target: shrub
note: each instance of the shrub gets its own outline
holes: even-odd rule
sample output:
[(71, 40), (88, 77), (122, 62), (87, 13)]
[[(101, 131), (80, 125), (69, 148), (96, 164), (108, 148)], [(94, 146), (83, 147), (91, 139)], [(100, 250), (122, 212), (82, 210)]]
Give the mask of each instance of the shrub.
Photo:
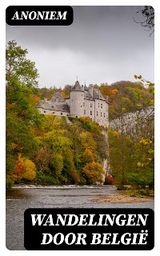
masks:
[(86, 178), (86, 179), (88, 182), (88, 184), (94, 184), (101, 183), (103, 182), (103, 178), (104, 172), (102, 165), (100, 163), (93, 161), (94, 162), (90, 162), (86, 164), (83, 168), (83, 173), (85, 174)]
[(107, 175), (106, 177), (105, 184), (108, 185), (114, 185), (114, 179), (111, 175)]
[(34, 179), (35, 179), (36, 175), (36, 169), (35, 165), (31, 160), (24, 158), (23, 157), (23, 161), (24, 171), (22, 175), (22, 178), (30, 181)]

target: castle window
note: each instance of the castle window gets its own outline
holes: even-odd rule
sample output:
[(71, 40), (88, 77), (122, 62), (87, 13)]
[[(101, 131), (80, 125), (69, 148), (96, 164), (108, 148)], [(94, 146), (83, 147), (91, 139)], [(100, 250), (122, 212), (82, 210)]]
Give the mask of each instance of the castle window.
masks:
[(54, 114), (55, 114), (55, 112), (51, 112)]
[(101, 113), (101, 118), (102, 116), (102, 111)]
[(83, 106), (85, 106), (85, 102), (83, 102)]
[(105, 114), (104, 112), (104, 116), (105, 118)]
[(46, 111), (43, 112), (46, 113)]
[(98, 110), (97, 112), (97, 117), (98, 115)]
[(84, 110), (84, 114), (86, 114), (86, 110)]
[(92, 103), (90, 103), (90, 107), (92, 107)]
[(61, 114), (62, 115), (63, 115), (62, 111)]
[(90, 115), (92, 115), (92, 111), (90, 111)]
[(103, 108), (103, 104), (101, 104), (101, 108)]
[(98, 106), (99, 108), (99, 104), (98, 102)]

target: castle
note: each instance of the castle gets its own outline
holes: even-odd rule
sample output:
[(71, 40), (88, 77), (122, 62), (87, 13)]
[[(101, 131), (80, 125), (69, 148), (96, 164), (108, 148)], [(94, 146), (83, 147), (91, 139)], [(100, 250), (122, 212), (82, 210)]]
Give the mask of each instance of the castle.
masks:
[(42, 100), (38, 103), (37, 107), (42, 114), (50, 114), (58, 116), (65, 116), (78, 117), (76, 118), (83, 117), (89, 117), (95, 122), (104, 127), (108, 127), (109, 123), (108, 110), (108, 104), (106, 99), (104, 98), (99, 90), (92, 87), (91, 86), (88, 90), (87, 88), (80, 85), (79, 81), (76, 81), (70, 92), (70, 94), (68, 98), (64, 98), (59, 92), (56, 92), (51, 99), (52, 100), (47, 101), (47, 99)]

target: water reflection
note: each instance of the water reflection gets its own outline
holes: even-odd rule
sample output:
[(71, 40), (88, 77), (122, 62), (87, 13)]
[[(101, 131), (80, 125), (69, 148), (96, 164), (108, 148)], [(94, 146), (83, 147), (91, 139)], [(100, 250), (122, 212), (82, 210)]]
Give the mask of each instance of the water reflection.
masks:
[(6, 195), (7, 199), (22, 199), (26, 198), (26, 199), (28, 198), (29, 199), (32, 195), (26, 192), (28, 191), (25, 189), (15, 189), (17, 188), (13, 189), (15, 188), (7, 190)]

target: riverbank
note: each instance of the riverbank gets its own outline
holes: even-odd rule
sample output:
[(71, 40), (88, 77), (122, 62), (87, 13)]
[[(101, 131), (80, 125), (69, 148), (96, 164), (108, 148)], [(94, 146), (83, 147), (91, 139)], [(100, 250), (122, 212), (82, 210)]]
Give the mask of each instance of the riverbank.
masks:
[[(140, 203), (150, 202), (153, 203), (154, 201), (154, 194), (153, 190), (148, 190), (148, 191), (143, 189), (139, 190), (130, 190), (132, 189), (124, 190), (117, 190), (116, 186), (112, 186), (106, 185), (108, 186), (85, 185), (81, 186), (77, 185), (62, 185), (60, 186), (56, 185), (52, 186), (52, 185), (48, 186), (38, 185), (32, 185), (18, 184), (20, 185), (15, 185), (12, 189), (8, 190), (8, 194), (12, 193), (15, 194), (15, 189), (22, 190), (20, 189), (38, 189), (57, 190), (69, 190), (73, 189), (73, 191), (79, 189), (82, 191), (85, 189), (90, 189), (94, 191), (93, 194), (98, 197), (96, 198), (92, 198), (90, 201), (97, 204), (104, 203), (115, 204)], [(103, 188), (103, 193), (95, 193), (95, 191), (98, 192)], [(24, 190), (23, 191), (23, 193), (21, 192), (23, 194), (24, 194)]]
[(139, 203), (148, 202), (152, 202), (154, 201), (154, 197), (144, 196), (130, 196), (123, 192), (121, 193), (113, 194), (104, 196), (103, 194), (100, 198), (95, 199), (91, 200), (94, 202), (101, 203), (111, 203), (115, 204), (122, 203)]

